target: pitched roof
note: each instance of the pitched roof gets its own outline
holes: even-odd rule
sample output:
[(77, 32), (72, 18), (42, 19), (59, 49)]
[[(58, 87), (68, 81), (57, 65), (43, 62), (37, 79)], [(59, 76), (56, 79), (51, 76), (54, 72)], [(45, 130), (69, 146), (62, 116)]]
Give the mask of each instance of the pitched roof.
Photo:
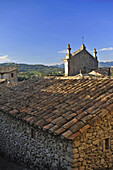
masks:
[(4, 94), (0, 99), (0, 110), (4, 112), (8, 113), (37, 127), (54, 135), (57, 135), (68, 140), (72, 140), (83, 133), (89, 128), (96, 118), (105, 116), (105, 114), (113, 110), (113, 79), (86, 79), (76, 80), (68, 79), (70, 80), (53, 79), (49, 79), (37, 78), (25, 82), (19, 85), (12, 88), (12, 92)]
[[(88, 55), (89, 54), (93, 59), (96, 59), (92, 56), (94, 55), (92, 55), (87, 51), (85, 45), (83, 48), (81, 45), (81, 48), (77, 50), (70, 55), (75, 56), (79, 53), (83, 51), (86, 51)], [(84, 45), (83, 43), (82, 45)]]
[(8, 67), (4, 66), (5, 67), (1, 66), (0, 69), (0, 73), (9, 73), (15, 71), (17, 71), (17, 67), (15, 66), (6, 66)]
[(76, 50), (76, 51), (72, 53), (72, 57), (73, 56), (77, 54), (83, 50), (81, 49), (80, 49)]

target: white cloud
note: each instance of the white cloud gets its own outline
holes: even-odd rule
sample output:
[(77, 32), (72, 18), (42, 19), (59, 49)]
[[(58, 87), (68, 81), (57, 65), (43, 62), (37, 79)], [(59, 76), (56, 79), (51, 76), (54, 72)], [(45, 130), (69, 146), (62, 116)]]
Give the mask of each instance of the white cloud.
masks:
[(67, 51), (65, 50), (61, 50), (63, 51), (58, 51), (58, 53), (67, 53)]
[(100, 51), (112, 51), (113, 49), (113, 47), (107, 47), (109, 48), (104, 48), (97, 50)]
[(101, 60), (98, 62), (113, 62), (113, 60)]
[(8, 57), (10, 56), (7, 55), (3, 55), (5, 56), (0, 56), (0, 62), (10, 62), (11, 61)]

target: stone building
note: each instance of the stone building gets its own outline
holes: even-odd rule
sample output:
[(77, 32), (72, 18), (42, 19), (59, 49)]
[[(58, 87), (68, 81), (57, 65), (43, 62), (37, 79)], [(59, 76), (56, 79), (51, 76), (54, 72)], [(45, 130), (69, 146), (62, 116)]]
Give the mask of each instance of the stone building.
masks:
[(48, 169), (49, 170), (53, 169), (56, 170), (60, 169), (75, 170), (89, 170), (99, 168), (113, 168), (113, 79), (82, 79), (76, 80), (68, 79), (70, 80), (34, 78), (35, 79), (24, 82), (17, 86), (13, 87), (11, 92), (4, 94), (0, 99), (0, 153), (25, 165), (30, 165), (34, 169), (38, 168), (42, 170)]
[(0, 70), (0, 79), (4, 79), (8, 81), (6, 82), (12, 83), (17, 82), (17, 67), (15, 66), (2, 67), (1, 65)]
[(84, 73), (88, 73), (92, 71), (93, 70), (97, 69), (98, 67), (97, 52), (95, 48), (94, 49), (94, 53), (93, 51), (94, 56), (91, 55), (86, 49), (85, 45), (83, 43), (80, 48), (80, 49), (72, 53), (71, 54), (71, 49), (69, 43), (68, 45), (66, 57), (61, 61), (64, 61), (65, 67), (65, 76), (73, 76), (79, 74), (80, 72)]

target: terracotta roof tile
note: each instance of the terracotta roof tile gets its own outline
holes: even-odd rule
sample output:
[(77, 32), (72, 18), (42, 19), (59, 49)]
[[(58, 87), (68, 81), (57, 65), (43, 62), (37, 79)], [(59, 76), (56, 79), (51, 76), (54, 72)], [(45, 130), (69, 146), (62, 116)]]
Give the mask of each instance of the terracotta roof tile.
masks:
[(9, 113), (13, 115), (17, 115), (18, 114), (18, 110), (14, 109), (15, 110), (11, 110)]
[(105, 108), (108, 110), (109, 111), (113, 110), (113, 104), (111, 104)]
[(64, 118), (67, 118), (65, 119), (69, 121), (71, 119), (77, 115), (76, 113), (72, 113)]
[(104, 109), (104, 110), (99, 111), (98, 114), (99, 117), (102, 118), (108, 113), (108, 110)]
[(73, 119), (67, 123), (63, 125), (63, 128), (68, 129), (73, 126), (73, 125), (77, 123), (78, 120), (75, 118)]
[(12, 88), (12, 92), (4, 93), (4, 95), (0, 97), (0, 110), (15, 116), (18, 119), (20, 119), (30, 123), (31, 124), (38, 127), (45, 131), (45, 130), (55, 135), (59, 135), (64, 138), (70, 139), (71, 140), (75, 139), (78, 135), (82, 135), (98, 118), (102, 118), (101, 119), (109, 113), (112, 114), (113, 112), (113, 79), (87, 79), (71, 80), (51, 79), (37, 78), (35, 79), (31, 79), (28, 81), (26, 81), (21, 84), (17, 86)]
[(51, 132), (55, 132), (58, 128), (58, 126), (56, 125), (49, 129)]
[(73, 140), (77, 137), (81, 135), (81, 133), (79, 131), (75, 133), (68, 138), (71, 140)]
[(49, 123), (51, 124), (47, 124), (47, 125), (42, 128), (46, 130), (47, 130), (51, 128), (53, 125), (54, 124)]
[(62, 127), (54, 132), (58, 135), (59, 135), (65, 131), (65, 128)]
[(76, 119), (79, 120), (88, 114), (88, 113), (84, 111), (84, 112), (81, 113), (76, 116)]
[(86, 123), (93, 117), (91, 114), (86, 115), (83, 119), (82, 117), (82, 120), (85, 124)]
[(59, 117), (52, 121), (52, 123), (58, 125), (58, 126), (62, 126), (63, 124), (67, 122), (61, 115), (60, 117)]
[(69, 130), (65, 132), (61, 135), (64, 136), (62, 137), (69, 138), (69, 135), (70, 137), (73, 133)]
[(80, 129), (80, 128), (84, 126), (84, 123), (82, 121), (78, 121), (80, 122), (77, 122), (74, 126), (69, 129), (74, 133)]
[(48, 123), (55, 119), (55, 118), (58, 116), (54, 115), (52, 116), (47, 119), (46, 118), (46, 122), (48, 122)]
[(89, 127), (90, 129), (90, 125), (88, 124), (84, 126), (79, 130), (81, 133), (85, 132)]
[(42, 119), (38, 121), (34, 124), (37, 126), (38, 126), (42, 127), (46, 125), (46, 123), (44, 119)]

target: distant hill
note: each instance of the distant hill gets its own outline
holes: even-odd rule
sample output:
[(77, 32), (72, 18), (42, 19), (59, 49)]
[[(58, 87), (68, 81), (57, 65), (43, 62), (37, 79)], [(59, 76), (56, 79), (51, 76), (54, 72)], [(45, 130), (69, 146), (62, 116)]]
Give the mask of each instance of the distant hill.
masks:
[[(19, 64), (17, 65), (18, 71), (18, 79), (21, 81), (22, 80), (31, 78), (35, 76), (60, 76), (64, 75), (64, 69), (60, 67), (52, 66), (46, 66), (41, 64), (33, 65), (23, 64)], [(2, 63), (4, 64), (0, 64), (0, 66), (16, 66), (16, 64), (14, 63)]]
[(58, 68), (64, 68), (64, 64), (58, 64), (60, 65), (56, 64), (58, 65), (52, 65)]
[[(48, 70), (52, 71), (54, 70), (61, 71), (62, 69), (62, 67), (58, 66), (60, 67), (56, 66), (58, 67), (54, 66), (47, 66), (40, 64), (33, 65), (25, 64), (18, 64), (17, 67), (18, 67), (18, 71), (21, 72), (37, 71), (43, 71), (41, 70), (50, 71)], [(0, 64), (0, 66), (16, 66), (16, 64), (14, 63), (4, 63)]]
[(109, 67), (113, 66), (113, 61), (109, 62), (99, 62), (99, 67)]
[[(32, 63), (32, 65), (26, 64), (18, 64), (17, 68), (18, 66), (18, 71), (21, 72), (25, 72), (36, 71), (40, 71), (38, 72), (43, 71), (45, 72), (48, 71), (46, 72), (51, 71), (49, 72), (54, 71), (62, 71), (63, 68), (64, 70), (64, 64), (49, 66), (47, 66), (40, 64), (33, 65)], [(113, 66), (113, 61), (109, 62), (99, 62), (99, 67), (109, 67)], [(0, 66), (14, 66), (17, 64), (13, 63), (2, 63), (4, 64), (0, 64)]]
[[(99, 67), (109, 67), (113, 66), (113, 61), (109, 62), (99, 62)], [(64, 64), (59, 64), (61, 65), (53, 65), (56, 66), (58, 68), (64, 68)]]
[[(41, 64), (32, 65), (24, 64), (19, 64), (17, 65), (18, 69), (18, 81), (21, 81), (29, 79), (34, 77), (41, 76), (63, 76), (64, 74), (64, 64), (50, 66), (46, 66)], [(103, 67), (104, 70), (107, 70), (105, 69), (104, 68), (107, 67), (105, 68), (113, 66), (113, 61), (111, 62), (99, 62), (99, 66), (100, 68)], [(0, 64), (0, 66), (16, 66), (16, 64), (14, 63), (2, 63), (4, 64)]]

